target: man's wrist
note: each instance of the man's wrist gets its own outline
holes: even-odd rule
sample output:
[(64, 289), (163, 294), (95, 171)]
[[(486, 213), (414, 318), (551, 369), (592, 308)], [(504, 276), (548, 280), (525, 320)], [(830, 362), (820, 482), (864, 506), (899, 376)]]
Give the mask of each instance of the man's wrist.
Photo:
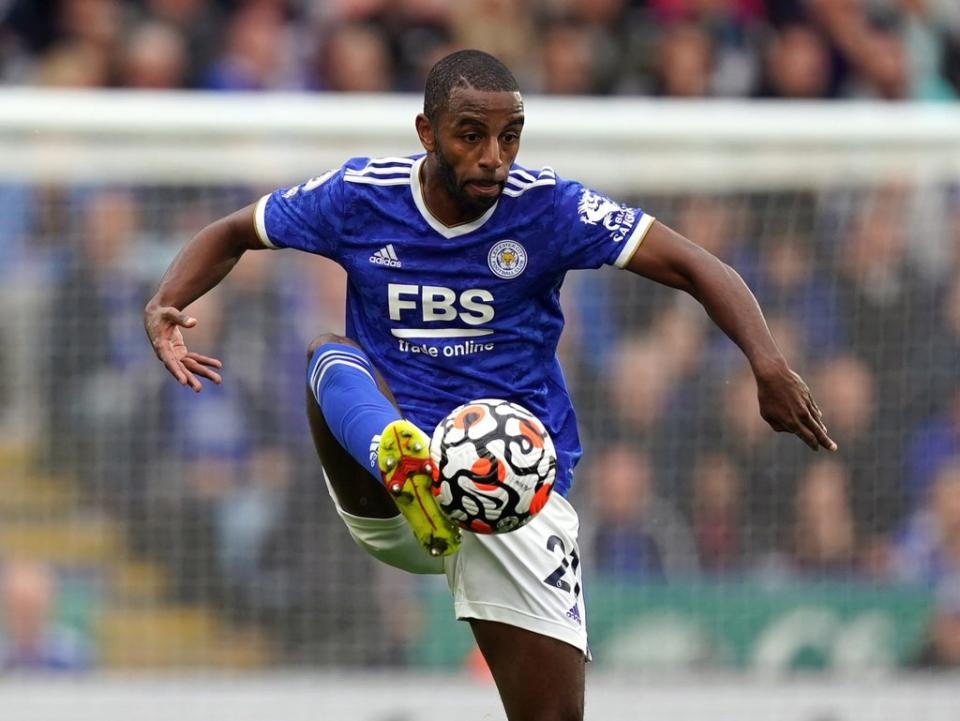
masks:
[(781, 375), (789, 370), (789, 365), (781, 353), (764, 353), (750, 358), (750, 364), (756, 378), (759, 380)]

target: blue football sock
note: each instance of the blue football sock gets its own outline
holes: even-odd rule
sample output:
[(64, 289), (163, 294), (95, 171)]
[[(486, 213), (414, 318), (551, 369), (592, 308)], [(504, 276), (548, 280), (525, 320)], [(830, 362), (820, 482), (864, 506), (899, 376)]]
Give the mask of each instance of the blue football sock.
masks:
[(402, 417), (378, 388), (372, 366), (363, 352), (351, 346), (329, 343), (318, 347), (310, 361), (307, 373), (308, 383), (319, 405), (324, 418), (336, 439), (359, 464), (380, 481), (380, 475), (377, 466), (377, 452), (380, 434), (387, 424)]

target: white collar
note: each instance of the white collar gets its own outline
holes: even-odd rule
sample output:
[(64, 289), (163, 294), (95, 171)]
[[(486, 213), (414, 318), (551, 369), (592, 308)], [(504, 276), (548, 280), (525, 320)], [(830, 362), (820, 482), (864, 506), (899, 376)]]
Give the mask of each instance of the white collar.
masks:
[(423, 219), (438, 233), (446, 238), (452, 238), (464, 235), (480, 228), (494, 213), (499, 202), (499, 198), (483, 215), (469, 222), (451, 226), (446, 225), (434, 216), (426, 205), (420, 179), (420, 170), (427, 156), (423, 156), (413, 164), (411, 176), (411, 190), (414, 202)]

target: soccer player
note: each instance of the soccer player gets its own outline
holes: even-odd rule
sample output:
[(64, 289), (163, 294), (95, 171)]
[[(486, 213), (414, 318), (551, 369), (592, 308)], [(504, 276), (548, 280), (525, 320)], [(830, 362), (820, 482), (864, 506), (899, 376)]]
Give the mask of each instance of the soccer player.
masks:
[[(458, 619), (468, 619), (511, 721), (581, 720), (587, 640), (579, 571), (576, 513), (566, 500), (581, 451), (572, 406), (555, 354), (563, 322), (557, 296), (566, 271), (610, 264), (690, 293), (745, 354), (756, 376), (761, 414), (774, 430), (794, 433), (812, 448), (836, 449), (806, 384), (788, 365), (771, 336), (756, 301), (734, 270), (639, 209), (626, 207), (547, 168), (528, 170), (515, 164), (524, 123), (524, 106), (516, 81), (505, 65), (486, 53), (466, 49), (443, 58), (430, 71), (416, 129), (426, 154), (412, 157), (358, 158), (297, 186), (275, 192), (201, 230), (177, 255), (145, 310), (145, 328), (158, 357), (180, 383), (200, 392), (201, 377), (220, 384), (220, 361), (187, 349), (181, 331), (198, 323), (182, 310), (217, 284), (247, 250), (290, 247), (332, 258), (348, 271), (347, 336), (321, 335), (310, 344), (307, 377), (308, 418), (326, 481), (341, 517), (358, 543), (378, 559), (414, 573), (447, 573)], [(483, 396), (515, 401), (535, 412), (549, 431), (559, 454), (555, 493), (542, 512), (527, 527), (497, 535), (460, 534), (441, 514), (429, 491), (428, 434), (453, 407)]]

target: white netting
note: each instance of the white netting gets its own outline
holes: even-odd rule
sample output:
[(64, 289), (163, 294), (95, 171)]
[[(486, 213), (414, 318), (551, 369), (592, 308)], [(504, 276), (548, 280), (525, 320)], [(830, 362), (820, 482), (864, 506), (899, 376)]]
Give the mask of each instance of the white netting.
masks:
[[(960, 114), (948, 109), (562, 101), (530, 98), (522, 164), (544, 165), (644, 208), (736, 267), (755, 291), (789, 360), (811, 383), (842, 454), (813, 456), (795, 438), (774, 436), (757, 416), (754, 383), (738, 352), (688, 299), (623, 272), (574, 273), (563, 290), (569, 320), (561, 351), (578, 410), (586, 452), (572, 497), (579, 510), (597, 668), (819, 668), (837, 671), (948, 662), (946, 644), (924, 643), (930, 619), (954, 617), (960, 602), (948, 581), (960, 566), (959, 474), (949, 463), (960, 450), (960, 284)], [(34, 591), (59, 581), (50, 652), (66, 663), (104, 667), (461, 667), (471, 648), (437, 584), (415, 582), (382, 569), (356, 549), (332, 511), (305, 427), (302, 377), (308, 340), (342, 325), (343, 277), (331, 263), (294, 254), (248, 254), (224, 284), (193, 310), (202, 322), (189, 339), (196, 348), (226, 359), (225, 385), (195, 397), (171, 381), (154, 358), (141, 329), (141, 309), (176, 250), (202, 225), (255, 199), (275, 185), (295, 183), (357, 154), (415, 153), (415, 97), (198, 97), (5, 91), (0, 97), (0, 403), (5, 440), (0, 478), (0, 558), (30, 560), (7, 565), (9, 575)]]

